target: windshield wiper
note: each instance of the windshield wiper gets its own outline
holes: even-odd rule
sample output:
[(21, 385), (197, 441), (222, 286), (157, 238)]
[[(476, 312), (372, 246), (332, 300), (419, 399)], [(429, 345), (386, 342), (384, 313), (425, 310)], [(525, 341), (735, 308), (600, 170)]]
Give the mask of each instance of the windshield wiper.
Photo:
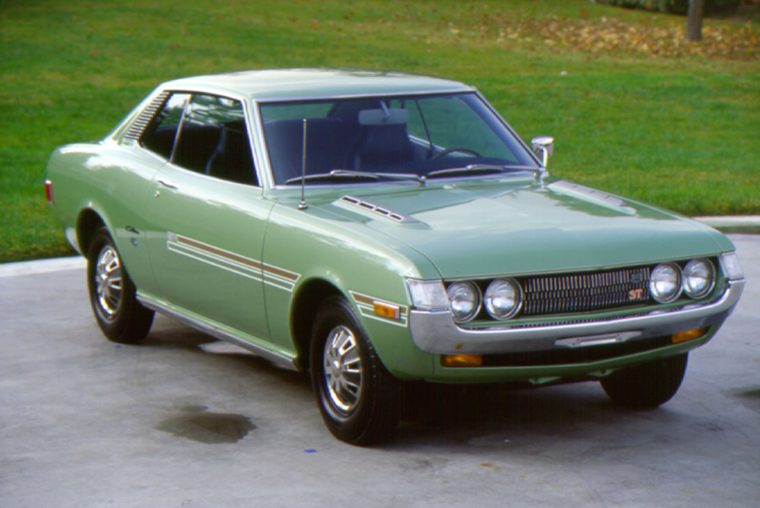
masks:
[(421, 176), (415, 173), (385, 173), (381, 172), (376, 174), (380, 177), (392, 180), (414, 180), (424, 184), (425, 177)]
[[(306, 175), (305, 182), (314, 181), (345, 179), (362, 179), (376, 181), (380, 180), (381, 178), (393, 180), (410, 180), (422, 181), (422, 177), (413, 173), (379, 173), (360, 171), (345, 169), (334, 169), (329, 172), (316, 174)], [(299, 183), (305, 179), (301, 176), (297, 176), (286, 180), (285, 184), (290, 184)]]
[(299, 183), (303, 180), (307, 182), (312, 181), (346, 179), (362, 179), (375, 181), (381, 179), (376, 173), (349, 170), (339, 169), (335, 169), (325, 173), (311, 174), (304, 177), (300, 176), (291, 178), (286, 180), (285, 184)]
[(502, 173), (508, 170), (529, 171), (534, 169), (529, 166), (512, 165), (475, 164), (472, 164), (466, 166), (442, 169), (429, 172), (426, 176), (428, 178), (475, 174)]

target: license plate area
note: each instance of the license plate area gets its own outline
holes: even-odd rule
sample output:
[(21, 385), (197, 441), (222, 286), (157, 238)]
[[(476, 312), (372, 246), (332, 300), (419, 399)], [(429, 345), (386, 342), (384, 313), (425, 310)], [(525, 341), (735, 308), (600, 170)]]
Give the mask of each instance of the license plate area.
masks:
[(576, 348), (600, 346), (621, 344), (642, 335), (642, 331), (630, 331), (628, 332), (622, 332), (596, 335), (576, 337), (561, 339), (554, 342), (555, 346), (565, 348)]

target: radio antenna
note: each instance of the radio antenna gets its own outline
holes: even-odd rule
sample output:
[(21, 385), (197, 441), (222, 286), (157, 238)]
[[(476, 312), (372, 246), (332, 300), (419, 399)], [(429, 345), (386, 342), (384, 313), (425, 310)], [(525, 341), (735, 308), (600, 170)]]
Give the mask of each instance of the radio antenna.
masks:
[(302, 168), (301, 191), (301, 199), (297, 209), (304, 210), (308, 208), (308, 206), (305, 201), (305, 183), (307, 164), (307, 134), (308, 126), (307, 119), (304, 117), (303, 122), (302, 149)]

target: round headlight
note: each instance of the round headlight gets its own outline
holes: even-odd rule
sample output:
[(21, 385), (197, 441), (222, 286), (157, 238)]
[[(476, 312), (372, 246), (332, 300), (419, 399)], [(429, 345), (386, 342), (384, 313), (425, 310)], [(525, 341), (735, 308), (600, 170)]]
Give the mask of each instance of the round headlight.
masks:
[(465, 322), (474, 318), (479, 313), (481, 301), (480, 289), (473, 282), (457, 282), (448, 286), (447, 291), (450, 307), (453, 317), (456, 322)]
[(519, 285), (516, 281), (509, 279), (497, 279), (490, 283), (484, 295), (484, 305), (489, 315), (495, 319), (500, 320), (505, 320), (510, 318), (516, 314), (520, 308), (521, 298), (521, 293)]
[(715, 278), (713, 264), (707, 260), (692, 260), (686, 264), (683, 270), (684, 286), (684, 290), (689, 297), (694, 298), (700, 298), (709, 293), (713, 286)]
[(669, 303), (675, 300), (680, 294), (682, 289), (680, 268), (674, 264), (660, 264), (655, 267), (651, 274), (649, 285), (650, 293), (655, 300), (660, 303)]

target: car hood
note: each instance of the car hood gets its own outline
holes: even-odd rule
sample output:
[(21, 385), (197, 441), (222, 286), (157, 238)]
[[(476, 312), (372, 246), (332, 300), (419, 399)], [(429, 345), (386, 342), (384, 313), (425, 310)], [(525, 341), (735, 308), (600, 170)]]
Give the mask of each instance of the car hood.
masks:
[(444, 278), (514, 275), (597, 269), (713, 255), (733, 248), (729, 240), (719, 233), (699, 223), (650, 206), (565, 181), (554, 180), (541, 185), (528, 178), (519, 182), (491, 181), (489, 185), (468, 182), (424, 187), (411, 191), (344, 195), (327, 205), (331, 212), (357, 225), (388, 236), (409, 246), (430, 260)]

